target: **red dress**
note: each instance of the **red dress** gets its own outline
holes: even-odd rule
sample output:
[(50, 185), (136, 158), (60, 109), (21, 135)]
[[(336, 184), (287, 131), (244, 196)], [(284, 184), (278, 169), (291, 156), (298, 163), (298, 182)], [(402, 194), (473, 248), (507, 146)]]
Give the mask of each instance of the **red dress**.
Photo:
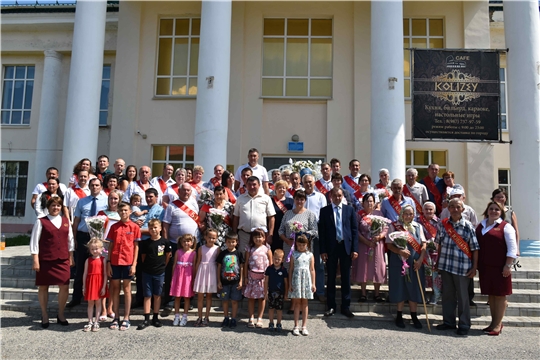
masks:
[(85, 294), (85, 300), (98, 300), (104, 298), (108, 298), (108, 290), (106, 286), (105, 296), (101, 296), (100, 293), (103, 286), (103, 270), (103, 266), (104, 258), (100, 256), (96, 259), (92, 257), (88, 258), (87, 276), (85, 286), (86, 293)]
[(512, 284), (511, 275), (505, 278), (502, 274), (506, 261), (507, 248), (504, 235), (504, 227), (508, 223), (504, 221), (499, 224), (497, 224), (484, 235), (482, 235), (482, 223), (476, 228), (476, 235), (480, 248), (479, 252), (478, 265), (481, 293), (485, 295), (504, 296), (512, 294)]

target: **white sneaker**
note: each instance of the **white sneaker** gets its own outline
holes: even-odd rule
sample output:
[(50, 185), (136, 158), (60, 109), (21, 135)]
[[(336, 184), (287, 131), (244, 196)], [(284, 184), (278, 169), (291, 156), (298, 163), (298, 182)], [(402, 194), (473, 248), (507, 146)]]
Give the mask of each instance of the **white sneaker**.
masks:
[(300, 331), (299, 331), (298, 327), (294, 327), (293, 332), (292, 330), (292, 334), (295, 336), (299, 336), (300, 335)]
[(309, 334), (308, 330), (306, 329), (308, 328), (303, 327), (302, 330), (301, 334), (304, 336), (308, 336)]
[(173, 326), (178, 326), (180, 323), (180, 319), (179, 315), (176, 315), (173, 322)]
[(182, 327), (187, 325), (188, 320), (187, 316), (183, 316), (181, 320), (179, 325), (182, 326)]

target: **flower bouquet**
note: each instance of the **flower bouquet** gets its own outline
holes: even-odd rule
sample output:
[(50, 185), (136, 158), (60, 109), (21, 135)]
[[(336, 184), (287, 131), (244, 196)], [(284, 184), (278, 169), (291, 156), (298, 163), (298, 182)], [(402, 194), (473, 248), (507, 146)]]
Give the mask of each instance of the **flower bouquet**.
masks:
[(373, 192), (378, 198), (379, 200), (379, 202), (381, 202), (387, 197), (387, 193), (386, 189), (377, 189), (373, 190)]
[(288, 166), (291, 170), (296, 172), (301, 173), (302, 170), (307, 168), (311, 170), (311, 172), (315, 179), (320, 179), (322, 176), (320, 169), (320, 168), (322, 161), (320, 160), (314, 163), (311, 161), (303, 161), (305, 160), (295, 162), (291, 157), (289, 160), (289, 166)]
[(221, 209), (211, 208), (209, 211), (208, 216), (213, 228), (217, 229), (221, 227), (221, 226), (224, 222), (224, 219), (229, 215), (226, 211)]
[(202, 202), (209, 201), (213, 200), (214, 196), (214, 193), (210, 190), (206, 188), (202, 188), (200, 193), (199, 196), (199, 201)]
[(292, 243), (291, 249), (287, 257), (287, 262), (290, 262), (290, 259), (294, 251), (295, 247), (295, 240), (297, 235), (301, 233), (303, 228), (303, 224), (297, 221), (293, 222), (289, 224), (289, 229), (291, 232), (290, 238), (293, 240), (293, 245)]
[(97, 238), (103, 240), (104, 236), (105, 229), (105, 225), (107, 220), (107, 216), (101, 215), (97, 215), (99, 216), (90, 216), (85, 218), (85, 221), (87, 225), (90, 237), (91, 238)]
[[(407, 249), (407, 245), (408, 233), (401, 231), (396, 231), (389, 234), (389, 238), (391, 239), (393, 244), (398, 248), (402, 250)], [(400, 256), (402, 263), (402, 270), (401, 275), (407, 277), (407, 282), (411, 282), (409, 271), (410, 266), (404, 258)]]
[[(382, 232), (391, 222), (389, 219), (379, 216), (375, 215), (367, 215), (365, 221), (370, 227), (370, 241), (374, 237), (380, 235)], [(371, 261), (374, 253), (374, 249), (370, 247), (366, 253)]]

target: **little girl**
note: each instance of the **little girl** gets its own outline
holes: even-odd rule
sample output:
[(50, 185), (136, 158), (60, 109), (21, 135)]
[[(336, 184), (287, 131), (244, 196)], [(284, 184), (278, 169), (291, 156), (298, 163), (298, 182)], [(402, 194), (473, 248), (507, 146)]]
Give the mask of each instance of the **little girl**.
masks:
[[(97, 238), (92, 238), (87, 245), (91, 257), (86, 260), (84, 268), (83, 281), (84, 286), (83, 291), (85, 298), (88, 302), (88, 310), (87, 310), (89, 322), (88, 324), (84, 326), (83, 331), (87, 332), (91, 330), (95, 332), (99, 330), (99, 323), (98, 318), (101, 312), (101, 308), (102, 304), (101, 299), (108, 297), (107, 286), (106, 258), (102, 257), (103, 247), (103, 241)], [(94, 310), (94, 305), (95, 307), (96, 321), (94, 322), (93, 312)]]
[[(262, 319), (265, 307), (265, 301), (264, 282), (266, 269), (272, 261), (272, 253), (266, 242), (265, 232), (261, 229), (256, 229), (250, 233), (249, 248), (246, 252), (245, 268), (244, 273), (247, 274), (247, 283), (244, 290), (244, 296), (249, 299), (248, 304), (248, 309), (250, 317), (248, 327), (252, 328), (256, 327), (261, 329), (263, 326)], [(255, 299), (258, 299), (258, 319), (256, 324), (254, 319)]]
[[(289, 272), (289, 298), (293, 300), (294, 316), (294, 324), (293, 335), (297, 336), (301, 334), (305, 336), (310, 335), (306, 327), (308, 314), (308, 299), (313, 299), (313, 294), (316, 290), (315, 281), (314, 258), (312, 253), (307, 250), (310, 246), (310, 242), (306, 236), (300, 234), (295, 241), (295, 250), (292, 255)], [(300, 333), (298, 325), (300, 311), (302, 311), (302, 330)]]
[(142, 212), (140, 208), (141, 204), (141, 196), (138, 194), (132, 194), (130, 198), (131, 211), (130, 218), (131, 221), (135, 222), (139, 220), (145, 220), (146, 216), (145, 216), (148, 212), (148, 210), (143, 210)]
[[(208, 321), (212, 299), (212, 294), (217, 292), (217, 270), (216, 259), (220, 252), (219, 247), (215, 245), (218, 235), (217, 230), (211, 228), (206, 230), (205, 235), (205, 245), (201, 246), (197, 251), (196, 272), (193, 290), (198, 293), (198, 318), (195, 324), (196, 327), (203, 327), (208, 326)], [(203, 321), (202, 317), (203, 299), (206, 294), (206, 315)]]
[[(195, 270), (194, 264), (196, 252), (192, 249), (195, 241), (194, 236), (190, 234), (186, 234), (177, 239), (181, 247), (175, 254), (174, 263), (174, 273), (172, 279), (170, 291), (170, 295), (175, 297), (175, 317), (173, 322), (173, 326), (185, 326), (187, 323), (187, 316), (190, 305), (190, 299), (193, 295), (192, 283), (194, 270)], [(184, 313), (181, 320), (180, 319), (179, 308), (180, 306), (181, 298), (184, 298)]]

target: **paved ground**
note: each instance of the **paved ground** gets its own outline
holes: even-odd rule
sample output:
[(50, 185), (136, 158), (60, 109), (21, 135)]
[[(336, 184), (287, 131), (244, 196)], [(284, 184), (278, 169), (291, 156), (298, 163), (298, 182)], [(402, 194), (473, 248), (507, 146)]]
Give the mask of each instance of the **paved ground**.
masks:
[[(349, 320), (339, 315), (328, 319), (318, 318), (309, 320), (310, 337), (295, 337), (288, 330), (280, 335), (270, 333), (265, 329), (254, 330), (246, 328), (245, 322), (241, 322), (235, 331), (219, 329), (220, 318), (212, 318), (210, 328), (195, 328), (191, 326), (184, 328), (168, 326), (137, 331), (135, 327), (140, 321), (140, 316), (134, 317), (132, 328), (125, 332), (113, 331), (104, 327), (97, 333), (84, 333), (81, 329), (86, 322), (84, 318), (69, 319), (70, 325), (66, 327), (51, 323), (50, 329), (42, 330), (39, 323), (39, 314), (2, 311), (1, 344), (2, 359), (22, 359), (41, 358), (45, 359), (142, 358), (153, 359), (182, 358), (323, 358), (333, 359), (370, 358), (410, 358), (529, 359), (537, 358), (540, 348), (540, 328), (505, 328), (500, 337), (489, 337), (482, 334), (478, 326), (473, 328), (468, 337), (459, 337), (451, 332), (441, 332), (434, 329), (432, 335), (425, 329), (418, 331), (409, 326), (404, 330), (397, 330), (392, 322)], [(291, 330), (292, 320), (284, 321), (284, 328)], [(169, 315), (167, 323), (173, 319)]]

